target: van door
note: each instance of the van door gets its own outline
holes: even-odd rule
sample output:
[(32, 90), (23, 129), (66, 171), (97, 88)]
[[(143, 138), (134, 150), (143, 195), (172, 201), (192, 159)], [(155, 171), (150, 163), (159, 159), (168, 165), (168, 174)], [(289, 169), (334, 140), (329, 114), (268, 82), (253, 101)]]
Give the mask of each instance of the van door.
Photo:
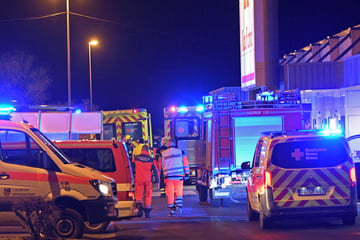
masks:
[(263, 141), (261, 139), (257, 144), (253, 160), (252, 167), (248, 181), (248, 189), (249, 201), (250, 201), (253, 208), (254, 209), (258, 211), (259, 209), (259, 194), (264, 188), (264, 174), (263, 167), (259, 167), (264, 160), (265, 156), (265, 151), (266, 147)]
[(0, 130), (0, 198), (2, 202), (6, 203), (1, 211), (11, 210), (11, 206), (9, 203), (18, 200), (23, 200), (27, 198), (35, 197), (39, 196), (43, 197), (49, 194), (50, 192), (55, 193), (60, 191), (59, 184), (57, 180), (55, 171), (48, 171), (48, 169), (57, 169), (56, 165), (31, 137), (23, 132), (12, 130)]
[(351, 195), (352, 183), (349, 172), (353, 165), (348, 153), (345, 141), (340, 138), (331, 137), (327, 138), (313, 138), (293, 139), (282, 142), (275, 145), (272, 152), (270, 170), (273, 180), (273, 193), (275, 205), (279, 207), (309, 207), (338, 206), (345, 206), (351, 204)]

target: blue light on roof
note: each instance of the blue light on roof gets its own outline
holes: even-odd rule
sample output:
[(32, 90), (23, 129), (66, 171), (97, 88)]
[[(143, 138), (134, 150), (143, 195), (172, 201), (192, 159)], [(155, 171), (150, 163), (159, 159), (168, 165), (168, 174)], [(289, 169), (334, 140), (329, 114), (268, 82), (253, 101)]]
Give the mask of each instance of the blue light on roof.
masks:
[(197, 106), (196, 107), (196, 111), (199, 112), (203, 112), (205, 109), (203, 105), (199, 105)]
[(76, 109), (75, 112), (77, 114), (81, 113), (82, 112), (81, 109)]
[(333, 128), (335, 129), (328, 128), (324, 128), (326, 129), (322, 129), (320, 132), (321, 135), (326, 136), (341, 136), (342, 134), (342, 130), (339, 128)]
[(3, 115), (7, 115), (14, 111), (16, 111), (16, 110), (13, 106), (9, 105), (0, 105), (0, 114)]
[(188, 112), (188, 108), (184, 106), (182, 106), (178, 108), (178, 112), (183, 113), (184, 113)]

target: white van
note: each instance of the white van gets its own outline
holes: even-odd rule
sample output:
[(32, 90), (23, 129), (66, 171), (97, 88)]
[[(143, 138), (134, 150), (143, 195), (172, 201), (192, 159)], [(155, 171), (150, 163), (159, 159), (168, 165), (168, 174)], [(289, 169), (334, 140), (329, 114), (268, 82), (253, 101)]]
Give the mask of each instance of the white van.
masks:
[(57, 216), (55, 232), (56, 236), (60, 238), (80, 238), (84, 230), (84, 222), (88, 222), (91, 224), (97, 224), (117, 217), (118, 214), (115, 208), (117, 201), (116, 185), (114, 180), (105, 176), (98, 171), (78, 163), (73, 163), (59, 151), (57, 147), (42, 134), (39, 130), (28, 124), (24, 123), (17, 123), (0, 119), (0, 223), (6, 224), (12, 221), (16, 221), (17, 217), (12, 212), (12, 204), (19, 201), (29, 200), (36, 197), (41, 197), (45, 199), (52, 199), (57, 206), (61, 208), (61, 215)]
[(349, 147), (344, 137), (338, 136), (325, 136), (321, 134), (309, 131), (295, 132), (270, 132), (263, 135), (257, 143), (247, 187), (248, 197), (248, 208), (249, 220), (259, 219), (261, 228), (269, 228), (274, 220), (286, 218), (299, 218), (340, 217), (345, 225), (355, 224), (357, 213), (357, 204), (356, 181), (354, 164), (349, 154)]

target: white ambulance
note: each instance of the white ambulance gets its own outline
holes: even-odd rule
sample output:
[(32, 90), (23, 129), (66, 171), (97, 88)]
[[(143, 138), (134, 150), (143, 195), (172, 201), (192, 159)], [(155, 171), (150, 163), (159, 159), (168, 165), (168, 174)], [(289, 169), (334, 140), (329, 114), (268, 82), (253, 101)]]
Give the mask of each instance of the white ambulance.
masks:
[(84, 222), (88, 222), (91, 224), (97, 224), (117, 217), (118, 214), (114, 206), (117, 202), (115, 181), (95, 170), (78, 163), (73, 163), (65, 156), (39, 130), (26, 123), (17, 123), (5, 120), (0, 120), (0, 224), (4, 225), (17, 220), (17, 217), (12, 212), (12, 207), (13, 203), (40, 197), (53, 200), (56, 205), (62, 210), (56, 220), (55, 235), (60, 238), (80, 238), (84, 230)]

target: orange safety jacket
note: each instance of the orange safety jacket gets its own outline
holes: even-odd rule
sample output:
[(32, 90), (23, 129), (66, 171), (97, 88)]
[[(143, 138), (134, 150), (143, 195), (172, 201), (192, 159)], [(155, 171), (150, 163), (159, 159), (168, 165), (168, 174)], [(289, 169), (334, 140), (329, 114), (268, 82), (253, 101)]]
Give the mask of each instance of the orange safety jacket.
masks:
[(158, 182), (158, 171), (156, 166), (155, 166), (153, 158), (151, 157), (147, 151), (142, 151), (140, 155), (138, 155), (134, 156), (135, 168), (136, 170), (135, 181), (151, 181), (152, 174), (152, 170), (154, 171), (155, 177)]

